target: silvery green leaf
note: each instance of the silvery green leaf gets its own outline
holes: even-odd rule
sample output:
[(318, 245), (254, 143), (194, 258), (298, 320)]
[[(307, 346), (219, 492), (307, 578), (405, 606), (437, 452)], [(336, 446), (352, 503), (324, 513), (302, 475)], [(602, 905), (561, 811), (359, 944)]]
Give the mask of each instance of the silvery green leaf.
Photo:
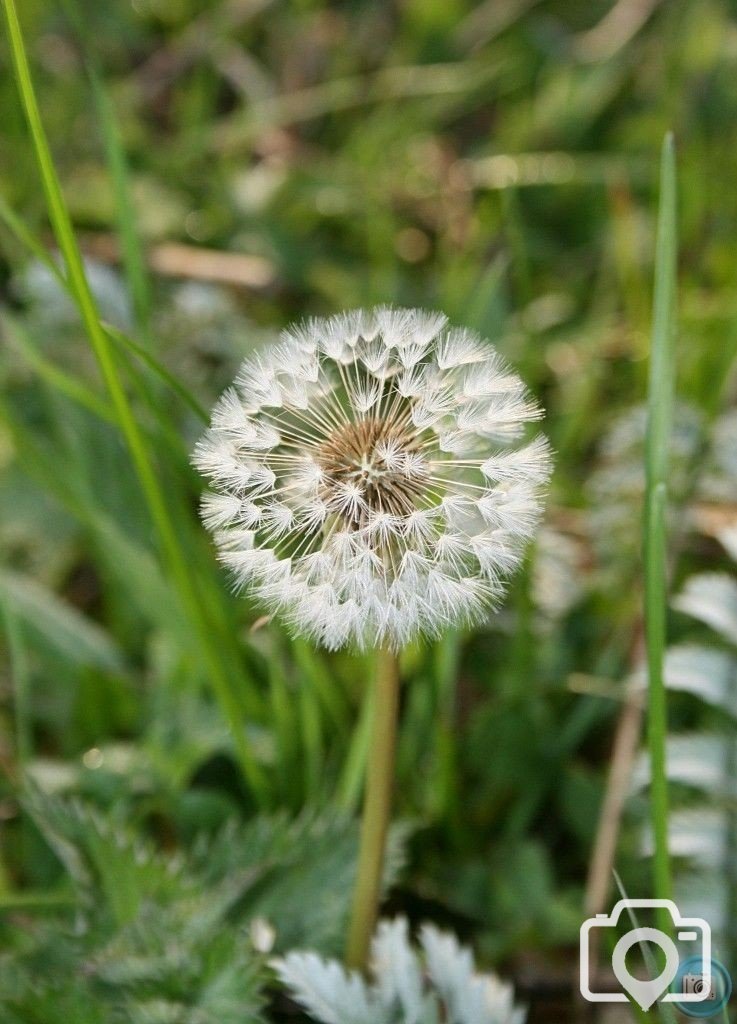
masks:
[(393, 921), (381, 921), (372, 946), (372, 964), (378, 990), (383, 1006), (401, 1006), (404, 1024), (417, 1024), (422, 1020), (424, 1004), (421, 970), (419, 962), (409, 943), (407, 919), (398, 918)]
[(390, 1019), (383, 1008), (372, 999), (365, 983), (357, 972), (348, 973), (337, 961), (326, 961), (312, 952), (294, 952), (273, 961), (273, 965), (281, 980), (290, 990), (307, 1011), (323, 1024), (390, 1024)]
[(721, 870), (726, 853), (726, 823), (724, 814), (715, 809), (698, 808), (674, 812), (669, 823), (670, 847), (674, 856), (692, 858), (703, 866), (713, 866)]
[(721, 958), (718, 948), (719, 938), (725, 934), (729, 923), (728, 919), (729, 913), (728, 884), (722, 865), (715, 870), (706, 868), (696, 864), (693, 869), (677, 874), (674, 895), (680, 911), (684, 917), (698, 916), (703, 918), (711, 924), (714, 947), (717, 957)]
[(718, 538), (730, 556), (737, 562), (737, 527), (733, 526), (718, 533)]
[[(666, 747), (666, 770), (669, 781), (692, 786), (712, 795), (719, 794), (724, 796), (737, 795), (737, 787), (729, 772), (729, 742), (724, 736), (713, 734), (689, 734), (669, 736)], [(649, 756), (643, 752), (636, 763), (632, 776), (631, 785), (634, 792), (646, 787), (650, 780)]]
[(694, 576), (687, 581), (682, 592), (673, 602), (677, 609), (697, 619), (714, 629), (731, 642), (737, 643), (737, 582), (726, 574), (710, 573)]
[(584, 590), (582, 574), (580, 572), (581, 553), (578, 544), (570, 537), (563, 533), (544, 526), (539, 532), (536, 544), (533, 579), (533, 590), (536, 607), (549, 619), (561, 619), (580, 598)]
[(713, 471), (704, 483), (713, 485), (707, 493), (709, 497), (728, 501), (733, 500), (734, 492), (734, 483), (737, 478), (737, 413), (733, 410), (719, 417), (712, 432), (712, 458), (714, 462)]
[(292, 953), (272, 963), (279, 976), (295, 997), (320, 1024), (497, 1024), (522, 1024), (526, 1012), (514, 1007), (512, 986), (491, 975), (483, 975), (476, 972), (471, 952), (460, 946), (455, 937), (427, 925), (422, 928), (420, 939), (426, 970), (423, 978), (421, 958), (412, 950), (407, 922), (401, 918), (392, 922), (381, 922), (372, 947), (373, 986), (369, 987), (358, 974), (348, 974), (338, 962), (326, 962), (313, 953)]
[[(726, 818), (723, 813), (715, 809), (693, 808), (674, 812), (669, 820), (669, 849), (672, 856), (687, 859), (700, 869), (712, 869), (722, 872), (727, 850), (727, 833)], [(652, 831), (648, 828), (643, 833), (642, 850), (643, 856), (649, 856), (653, 853)]]
[(723, 709), (733, 716), (737, 715), (737, 658), (724, 651), (692, 645), (673, 646), (667, 651), (665, 663), (665, 684), (671, 689), (691, 693), (709, 704)]
[(425, 952), (428, 970), (434, 987), (447, 1006), (450, 1020), (462, 1024), (513, 1024), (524, 1019), (524, 1012), (513, 1007), (513, 987), (492, 976), (483, 976), (475, 973), (473, 959), (469, 950), (460, 946), (455, 936), (441, 932), (431, 925), (425, 925), (421, 932), (421, 944)]

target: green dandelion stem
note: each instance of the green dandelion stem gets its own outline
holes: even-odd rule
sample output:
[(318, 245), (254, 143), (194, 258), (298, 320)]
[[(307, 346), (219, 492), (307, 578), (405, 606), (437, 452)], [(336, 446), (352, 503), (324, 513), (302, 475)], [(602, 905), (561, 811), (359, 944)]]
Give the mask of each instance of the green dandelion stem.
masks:
[(397, 656), (383, 649), (379, 654), (375, 681), (374, 706), (371, 741), (368, 760), (357, 874), (346, 953), (346, 963), (349, 968), (363, 970), (366, 966), (378, 915), (387, 836), (389, 824), (394, 784), (397, 726), (399, 699), (399, 669)]

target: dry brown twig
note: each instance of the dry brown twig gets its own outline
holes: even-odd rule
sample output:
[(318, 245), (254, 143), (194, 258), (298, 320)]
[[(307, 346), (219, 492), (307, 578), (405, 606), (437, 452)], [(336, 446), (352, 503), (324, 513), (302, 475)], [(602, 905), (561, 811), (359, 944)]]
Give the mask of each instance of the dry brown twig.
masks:
[[(174, 242), (165, 242), (150, 247), (147, 252), (147, 262), (152, 271), (163, 276), (192, 279), (258, 290), (266, 288), (273, 283), (276, 277), (276, 270), (273, 264), (264, 256), (229, 252)], [(114, 236), (104, 233), (83, 236), (83, 249), (85, 254), (111, 264), (118, 264), (121, 258), (119, 246)]]
[(659, 4), (661, 0), (618, 0), (602, 19), (589, 30), (578, 35), (575, 45), (576, 54), (580, 60), (592, 63), (610, 59), (622, 50), (635, 36), (645, 24)]

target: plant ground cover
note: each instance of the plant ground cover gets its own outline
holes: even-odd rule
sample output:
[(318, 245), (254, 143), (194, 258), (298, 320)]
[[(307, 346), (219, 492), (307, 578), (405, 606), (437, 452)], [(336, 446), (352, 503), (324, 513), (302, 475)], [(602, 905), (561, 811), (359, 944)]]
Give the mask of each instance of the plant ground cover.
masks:
[[(107, 1021), (112, 1006), (127, 1020), (277, 1020), (291, 1012), (264, 963), (262, 932), (273, 933), (276, 953), (301, 945), (325, 955), (340, 954), (355, 861), (357, 812), (367, 748), (372, 655), (324, 654), (289, 636), (247, 600), (231, 594), (196, 514), (202, 484), (188, 462), (204, 416), (246, 355), (294, 319), (383, 302), (435, 308), (492, 339), (542, 401), (557, 464), (543, 530), (504, 607), (481, 626), (404, 652), (396, 815), (387, 909), (449, 927), (475, 946), (479, 961), (513, 978), (535, 1021), (571, 1013), (578, 928), (585, 914), (614, 899), (600, 811), (619, 795), (624, 810), (613, 818), (616, 867), (630, 895), (651, 895), (648, 772), (612, 795), (612, 763), (635, 766), (642, 724), (637, 680), (644, 658), (642, 521), (661, 139), (674, 131), (678, 173), (678, 303), (674, 413), (668, 464), (649, 453), (650, 482), (667, 479), (669, 593), (685, 595), (667, 612), (667, 639), (718, 655), (725, 689), (711, 700), (714, 666), (698, 660), (668, 676), (668, 743), (705, 740), (669, 786), (673, 830), (685, 817), (699, 844), (672, 843), (675, 893), (698, 906), (734, 906), (733, 660), (737, 621), (729, 578), (737, 493), (734, 363), (737, 200), (737, 27), (729, 4), (689, 0), (647, 5), (573, 2), (300, 4), (138, 0), (130, 5), (27, 0), (20, 13), (38, 101), (63, 199), (50, 216), (5, 34), (1, 53), (0, 250), (0, 606), (4, 627), (1, 702), (0, 1006), (8, 1020)], [(685, 601), (705, 572), (725, 574), (703, 603)], [(719, 927), (720, 959), (734, 967), (735, 935), (727, 917)], [(727, 853), (702, 872), (709, 834)]]

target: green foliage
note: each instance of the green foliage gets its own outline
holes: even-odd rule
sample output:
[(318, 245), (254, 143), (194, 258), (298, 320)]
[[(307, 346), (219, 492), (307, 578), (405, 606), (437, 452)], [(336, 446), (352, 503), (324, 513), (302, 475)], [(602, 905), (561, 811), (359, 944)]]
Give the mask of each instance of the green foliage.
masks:
[(261, 1021), (259, 958), (242, 927), (228, 919), (231, 907), (244, 894), (242, 877), (206, 889), (181, 860), (166, 858), (123, 829), (78, 806), (35, 795), (29, 799), (29, 811), (69, 873), (74, 889), (74, 909), (55, 923), (46, 920), (40, 927), (26, 926), (19, 956), (0, 965), (3, 1019), (48, 1021), (120, 1019), (126, 1021), (172, 1021), (195, 1024), (246, 1020), (256, 1024)]
[[(341, 945), (355, 868), (358, 830), (350, 820), (304, 812), (299, 819), (257, 817), (244, 824), (231, 820), (211, 835), (200, 834), (189, 849), (167, 854), (115, 815), (105, 814), (79, 801), (52, 797), (33, 787), (24, 803), (29, 816), (65, 869), (71, 886), (69, 905), (41, 922), (9, 918), (2, 926), (11, 947), (0, 960), (0, 1008), (6, 1021), (112, 1020), (185, 1024), (258, 1024), (263, 1020), (264, 988), (270, 976), (258, 948), (257, 928), (265, 929), (276, 951), (306, 945), (331, 955)], [(386, 878), (387, 886), (395, 880), (402, 861), (402, 829), (393, 834)]]
[(0, 589), (2, 600), (13, 607), (15, 616), (25, 624), (35, 643), (47, 644), (55, 657), (67, 660), (71, 658), (75, 664), (95, 666), (113, 671), (123, 669), (123, 658), (114, 641), (103, 629), (79, 613), (74, 607), (64, 603), (32, 580), (10, 572), (5, 572), (0, 575)]
[[(713, 926), (717, 954), (732, 963), (737, 950), (733, 911), (737, 903), (737, 882), (732, 867), (737, 836), (736, 824), (737, 734), (737, 581), (727, 574), (700, 574), (688, 578), (673, 604), (680, 612), (716, 631), (718, 638), (708, 638), (672, 646), (665, 660), (665, 680), (672, 694), (690, 694), (703, 709), (699, 729), (673, 729), (667, 740), (667, 779), (678, 797), (669, 821), (669, 845), (679, 864), (674, 888), (681, 905), (704, 914)], [(636, 791), (650, 782), (649, 764), (641, 762), (635, 781)], [(731, 535), (725, 534), (725, 547)]]
[[(719, 848), (734, 809), (731, 548), (692, 526), (732, 518), (737, 474), (734, 405), (737, 104), (730, 11), (715, 0), (655, 4), (645, 18), (612, 28), (612, 2), (261, 4), (148, 0), (127, 4), (16, 0), (22, 31), (2, 38), (0, 222), (0, 761), (2, 961), (2, 1018), (27, 1022), (221, 1020), (281, 1016), (277, 1005), (261, 1010), (268, 975), (248, 936), (252, 917), (270, 920), (282, 955), (294, 944), (336, 955), (349, 883), (351, 831), (335, 814), (356, 812), (366, 754), (370, 660), (313, 651), (259, 620), (260, 610), (230, 593), (195, 514), (201, 485), (187, 461), (206, 412), (245, 356), (293, 318), (386, 301), (435, 307), (492, 338), (543, 401), (557, 466), (546, 528), (502, 611), (478, 629), (405, 654), (396, 813), (418, 823), (391, 903), (409, 917), (445, 919), (506, 971), (533, 958), (545, 975), (574, 953), (619, 709), (641, 645), (645, 410), (656, 237), (658, 149), (672, 128), (678, 152), (679, 311), (667, 529), (673, 585), (701, 616), (669, 615), (667, 673), (672, 829), (694, 847), (676, 857), (675, 890), (711, 908), (731, 906), (733, 855)], [(651, 895), (640, 839), (646, 806), (640, 787), (621, 826), (616, 865), (631, 895)], [(64, 800), (19, 803), (27, 776)], [(202, 275), (201, 248), (228, 257), (213, 281)], [(26, 49), (22, 104), (11, 66)], [(102, 380), (89, 338), (107, 366)]]

